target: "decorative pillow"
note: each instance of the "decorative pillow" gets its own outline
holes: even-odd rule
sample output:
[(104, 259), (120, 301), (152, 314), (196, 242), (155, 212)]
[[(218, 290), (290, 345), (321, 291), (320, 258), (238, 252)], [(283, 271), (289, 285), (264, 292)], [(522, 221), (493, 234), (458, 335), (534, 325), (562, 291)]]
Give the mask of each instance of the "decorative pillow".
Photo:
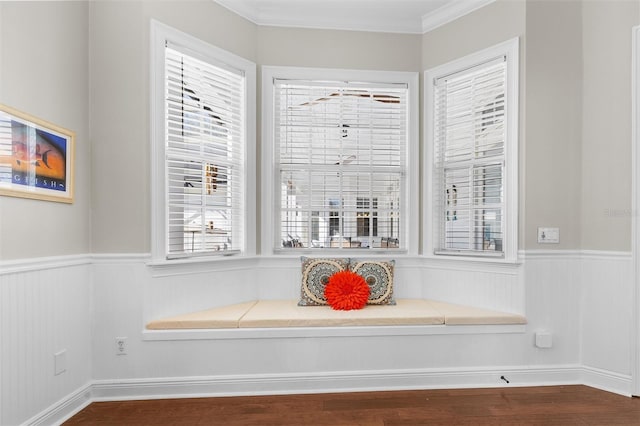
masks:
[(329, 305), (335, 310), (355, 310), (364, 308), (366, 306), (370, 292), (370, 288), (362, 276), (350, 271), (340, 271), (331, 276), (325, 288), (325, 297)]
[(337, 272), (348, 270), (349, 262), (349, 258), (310, 258), (303, 256), (301, 257), (302, 267), (301, 298), (298, 304), (300, 306), (313, 306), (328, 305), (324, 293), (325, 287), (330, 277)]
[(395, 260), (385, 261), (372, 261), (351, 259), (349, 269), (363, 277), (370, 288), (370, 295), (367, 303), (371, 305), (395, 305), (396, 303), (393, 297), (393, 280)]

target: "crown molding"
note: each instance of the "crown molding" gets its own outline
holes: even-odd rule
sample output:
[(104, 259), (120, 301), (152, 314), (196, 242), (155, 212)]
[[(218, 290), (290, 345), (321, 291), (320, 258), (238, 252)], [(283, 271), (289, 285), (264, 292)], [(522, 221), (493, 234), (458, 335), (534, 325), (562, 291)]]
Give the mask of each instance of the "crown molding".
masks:
[(243, 1), (233, 0), (212, 0), (215, 2), (234, 13), (256, 24), (260, 25), (260, 15), (259, 10), (249, 5)]
[(213, 0), (218, 4), (257, 25), (264, 26), (360, 31), (413, 34), (423, 34), (461, 17), (491, 3), (496, 0), (452, 0), (439, 8), (420, 17), (407, 17), (403, 19), (395, 19), (391, 20), (384, 16), (366, 19), (358, 19), (346, 16), (342, 17), (333, 15), (330, 17), (317, 14), (301, 15), (295, 12), (266, 7), (262, 9), (257, 8), (247, 2), (240, 0)]
[(426, 33), (466, 15), (494, 2), (496, 0), (453, 0), (433, 12), (426, 14), (422, 17), (422, 34)]

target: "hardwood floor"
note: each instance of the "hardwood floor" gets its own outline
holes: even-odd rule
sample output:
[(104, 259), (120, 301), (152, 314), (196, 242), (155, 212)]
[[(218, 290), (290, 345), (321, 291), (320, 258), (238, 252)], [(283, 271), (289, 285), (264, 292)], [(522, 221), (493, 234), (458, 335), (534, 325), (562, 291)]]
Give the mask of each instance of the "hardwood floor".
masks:
[(137, 426), (158, 425), (261, 425), (331, 426), (352, 425), (408, 426), (433, 425), (640, 425), (640, 398), (630, 398), (583, 386), (542, 387), (368, 392), (301, 395), (227, 397), (113, 402), (97, 402), (90, 405), (66, 422), (64, 426), (85, 425), (133, 425)]

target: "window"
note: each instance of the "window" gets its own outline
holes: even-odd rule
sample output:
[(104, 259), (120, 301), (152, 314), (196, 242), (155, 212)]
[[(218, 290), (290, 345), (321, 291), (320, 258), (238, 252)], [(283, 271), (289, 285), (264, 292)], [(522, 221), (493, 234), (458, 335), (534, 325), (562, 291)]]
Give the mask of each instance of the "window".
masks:
[(252, 204), (249, 200), (250, 175), (247, 168), (252, 154), (249, 141), (253, 137), (252, 124), (253, 117), (248, 104), (254, 84), (249, 81), (255, 77), (255, 65), (155, 22), (154, 27), (153, 96), (154, 118), (157, 122), (153, 136), (155, 213), (154, 228), (155, 232), (154, 257), (167, 259), (209, 255), (247, 253), (248, 214)]
[(431, 253), (498, 257), (515, 261), (517, 246), (517, 146), (518, 88), (517, 79), (518, 43), (517, 39), (429, 71), (425, 73), (426, 92), (425, 96), (426, 110), (425, 122), (427, 146), (425, 163), (431, 179), (427, 184), (431, 192), (424, 197), (432, 204), (424, 212), (433, 212), (433, 216), (425, 219), (425, 229), (432, 232), (425, 236)]
[(264, 215), (263, 228), (269, 236), (263, 239), (265, 252), (300, 250), (374, 250), (417, 251), (417, 239), (409, 236), (409, 229), (415, 229), (417, 220), (415, 197), (410, 196), (417, 188), (416, 134), (417, 116), (415, 89), (417, 81), (415, 73), (379, 73), (332, 70), (303, 70), (287, 68), (266, 67), (263, 71), (263, 98), (266, 107), (263, 115), (264, 135), (264, 176), (273, 176), (272, 180), (263, 184), (263, 206), (269, 206), (269, 214)]

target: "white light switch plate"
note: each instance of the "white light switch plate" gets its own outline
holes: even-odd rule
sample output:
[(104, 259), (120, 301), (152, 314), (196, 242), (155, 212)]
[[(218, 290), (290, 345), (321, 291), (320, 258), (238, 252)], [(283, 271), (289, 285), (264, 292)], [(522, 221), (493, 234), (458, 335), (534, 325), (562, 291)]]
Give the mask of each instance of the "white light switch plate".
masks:
[(542, 243), (544, 244), (548, 243), (553, 244), (559, 244), (559, 228), (539, 227), (538, 230), (538, 243)]
[(61, 351), (54, 354), (54, 375), (59, 375), (66, 371), (66, 349)]

